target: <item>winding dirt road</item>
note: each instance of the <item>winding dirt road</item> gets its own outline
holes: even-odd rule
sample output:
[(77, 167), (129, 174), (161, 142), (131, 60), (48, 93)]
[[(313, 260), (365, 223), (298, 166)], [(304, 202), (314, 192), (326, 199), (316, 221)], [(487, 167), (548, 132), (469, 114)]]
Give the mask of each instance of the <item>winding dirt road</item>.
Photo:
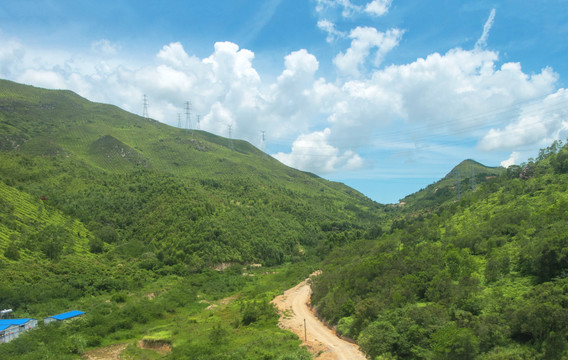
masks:
[[(278, 308), (281, 314), (279, 325), (281, 328), (290, 330), (299, 336), (310, 352), (319, 360), (366, 360), (366, 357), (359, 351), (358, 346), (341, 339), (330, 329), (317, 319), (309, 305), (311, 290), (309, 283), (309, 278), (275, 298), (273, 302)], [(307, 344), (305, 340), (304, 320), (306, 324), (307, 336)]]

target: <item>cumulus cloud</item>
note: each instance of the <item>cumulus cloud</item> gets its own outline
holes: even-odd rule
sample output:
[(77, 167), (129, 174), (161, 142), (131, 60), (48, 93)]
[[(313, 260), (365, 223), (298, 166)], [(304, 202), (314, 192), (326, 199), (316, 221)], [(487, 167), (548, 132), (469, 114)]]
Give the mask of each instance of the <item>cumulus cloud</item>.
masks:
[(358, 77), (372, 49), (376, 49), (373, 64), (378, 67), (387, 53), (397, 46), (404, 32), (399, 29), (391, 29), (386, 32), (380, 32), (371, 27), (357, 27), (351, 31), (349, 36), (352, 40), (350, 48), (345, 53), (341, 52), (335, 57), (333, 62), (341, 74), (354, 77)]
[(20, 63), (21, 59), (23, 59), (25, 54), (25, 50), (23, 45), (19, 41), (5, 37), (0, 31), (0, 75), (6, 77), (15, 71), (15, 67)]
[(23, 83), (32, 84), (41, 87), (56, 89), (67, 89), (67, 83), (63, 76), (54, 71), (44, 70), (28, 69), (18, 77), (18, 81)]
[(365, 6), (365, 12), (375, 16), (381, 16), (385, 15), (388, 11), (391, 5), (392, 0), (373, 0)]
[(263, 117), (270, 123), (279, 124), (278, 128), (274, 129), (276, 136), (282, 136), (307, 129), (307, 119), (318, 111), (313, 101), (313, 87), (315, 74), (319, 67), (319, 63), (315, 56), (303, 49), (291, 53), (285, 57), (285, 68), (282, 73), (278, 76), (276, 83), (272, 84), (267, 94), (263, 97), (266, 101), (262, 109)]
[(500, 164), (501, 166), (507, 168), (513, 165), (516, 165), (519, 160), (521, 155), (520, 154), (519, 152), (512, 152), (510, 156), (507, 160), (502, 161)]
[[(149, 117), (177, 126), (177, 115), (184, 112), (185, 101), (193, 103), (193, 126), (197, 114), (201, 115), (201, 129), (228, 137), (228, 126), (232, 127), (232, 137), (249, 140), (258, 146), (260, 131), (266, 131), (267, 137), (281, 145), (289, 139), (296, 139), (289, 150), (278, 153), (275, 157), (292, 166), (322, 174), (361, 167), (370, 163), (352, 149), (355, 143), (359, 147), (401, 143), (420, 144), (422, 137), (440, 135), (452, 138), (477, 131), (480, 149), (488, 151), (498, 150), (519, 151), (518, 147), (568, 136), (567, 111), (568, 95), (566, 89), (556, 90), (558, 75), (549, 67), (536, 74), (526, 74), (519, 63), (499, 63), (499, 53), (478, 47), (471, 50), (456, 48), (443, 54), (435, 53), (406, 64), (380, 67), (386, 54), (398, 45), (403, 30), (394, 29), (384, 32), (368, 27), (358, 27), (349, 32), (350, 46), (338, 55), (334, 61), (340, 76), (336, 78), (318, 76), (320, 61), (305, 49), (291, 52), (284, 57), (280, 73), (272, 83), (263, 80), (254, 66), (255, 53), (230, 42), (217, 42), (209, 56), (195, 57), (178, 42), (167, 44), (157, 51), (154, 59), (139, 67), (119, 58), (120, 53), (94, 51), (84, 56), (60, 53), (46, 57), (14, 40), (0, 41), (0, 70), (5, 78), (48, 88), (68, 88), (92, 100), (111, 103), (138, 114), (142, 113), (142, 98), (145, 93), (149, 97)], [(412, 136), (402, 131), (385, 131), (388, 125), (406, 129), (410, 125), (424, 130)], [(319, 24), (321, 29), (330, 33), (337, 30), (331, 22)], [(518, 106), (538, 97), (540, 102)]]
[(545, 68), (539, 74), (529, 75), (522, 72), (520, 65), (513, 63), (506, 63), (497, 68), (498, 53), (489, 51), (453, 49), (444, 54), (432, 54), (408, 64), (391, 66), (373, 71), (367, 76), (346, 81), (340, 84), (321, 81), (315, 84), (316, 99), (321, 105), (321, 110), (328, 113), (328, 121), (338, 127), (349, 128), (356, 133), (366, 136), (370, 133), (377, 133), (384, 125), (397, 121), (426, 124), (428, 130), (446, 134), (462, 134), (466, 131), (474, 130), (495, 122), (510, 120), (510, 113), (508, 118), (497, 118), (495, 114), (520, 102), (548, 94), (553, 90), (558, 77), (551, 69)]
[(503, 128), (493, 128), (480, 140), (480, 146), (483, 150), (492, 151), (490, 150), (515, 149), (534, 144), (541, 146), (547, 146), (555, 140), (566, 138), (568, 135), (568, 108), (564, 105), (568, 103), (568, 89), (560, 89), (551, 95), (545, 97), (543, 100), (523, 106), (520, 114), (516, 120), (508, 124)]
[(355, 170), (361, 168), (364, 163), (362, 158), (357, 154), (350, 150), (342, 152), (337, 148), (329, 144), (331, 130), (327, 128), (322, 131), (318, 131), (307, 134), (300, 135), (294, 142), (290, 153), (278, 153), (273, 156), (280, 161), (288, 165), (302, 170), (315, 172), (321, 174), (331, 173), (340, 170)]

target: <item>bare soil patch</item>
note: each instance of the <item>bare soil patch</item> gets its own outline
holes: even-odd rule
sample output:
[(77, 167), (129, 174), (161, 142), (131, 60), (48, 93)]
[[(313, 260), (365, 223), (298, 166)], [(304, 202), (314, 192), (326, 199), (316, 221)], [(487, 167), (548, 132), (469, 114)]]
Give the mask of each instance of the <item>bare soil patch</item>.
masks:
[(84, 359), (91, 360), (113, 360), (120, 359), (120, 355), (125, 348), (126, 348), (128, 344), (115, 344), (112, 345), (87, 351), (83, 356)]

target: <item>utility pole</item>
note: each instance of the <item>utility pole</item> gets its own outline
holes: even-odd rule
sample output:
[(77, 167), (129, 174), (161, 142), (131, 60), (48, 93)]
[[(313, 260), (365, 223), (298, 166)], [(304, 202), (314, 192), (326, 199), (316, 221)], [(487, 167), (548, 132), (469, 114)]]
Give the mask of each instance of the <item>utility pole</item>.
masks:
[(144, 94), (143, 97), (143, 111), (142, 118), (143, 116), (146, 120), (147, 119), (149, 118), (148, 111), (148, 99), (146, 94)]
[(304, 322), (305, 338), (305, 343), (307, 343), (307, 331), (306, 324), (306, 320), (304, 317)]

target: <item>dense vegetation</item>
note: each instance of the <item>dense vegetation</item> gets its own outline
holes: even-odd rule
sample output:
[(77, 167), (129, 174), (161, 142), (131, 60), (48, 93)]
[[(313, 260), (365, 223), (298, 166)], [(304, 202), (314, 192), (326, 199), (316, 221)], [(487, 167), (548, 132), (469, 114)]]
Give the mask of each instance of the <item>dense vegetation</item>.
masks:
[(463, 194), (461, 201), (443, 202), (440, 206), (409, 213), (392, 221), (376, 239), (358, 241), (335, 250), (326, 258), (322, 274), (314, 280), (312, 301), (320, 315), (336, 325), (340, 332), (357, 340), (370, 358), (444, 359), (559, 359), (567, 357), (568, 311), (568, 265), (567, 246), (568, 224), (566, 220), (568, 209), (568, 149), (558, 142), (541, 151), (537, 159), (521, 166), (510, 167), (500, 175)]
[[(391, 206), (378, 205), (350, 188), (286, 167), (243, 141), (232, 141), (201, 131), (177, 129), (124, 112), (116, 107), (92, 103), (68, 91), (49, 91), (0, 80), (0, 308), (14, 308), (16, 316), (40, 318), (73, 309), (87, 311), (78, 321), (44, 326), (0, 347), (0, 358), (45, 359), (78, 359), (85, 351), (114, 344), (125, 344), (124, 356), (137, 359), (245, 359), (302, 360), (312, 358), (297, 337), (276, 327), (277, 313), (268, 301), (321, 267), (323, 273), (314, 279), (312, 302), (319, 313), (343, 335), (357, 340), (370, 359), (559, 359), (568, 357), (568, 249), (566, 245), (568, 200), (568, 148), (557, 141), (525, 165), (493, 169), (466, 159), (443, 179)], [(150, 350), (153, 346), (170, 348), (169, 353)]]
[[(155, 334), (154, 328), (176, 327), (194, 335), (177, 332), (166, 336), (174, 358), (222, 358), (219, 354), (233, 354), (226, 358), (248, 359), (305, 358), (307, 352), (298, 349), (298, 339), (276, 328), (276, 312), (266, 301), (315, 270), (313, 265), (335, 246), (361, 237), (368, 225), (386, 216), (384, 208), (346, 186), (286, 167), (243, 141), (225, 139), (205, 132), (178, 129), (133, 115), (111, 106), (92, 103), (68, 91), (49, 91), (0, 80), (0, 272), (0, 308), (13, 308), (17, 317), (42, 317), (77, 308), (86, 311), (85, 318), (76, 324), (30, 333), (0, 348), (3, 355), (30, 358), (78, 356), (83, 350), (115, 342), (131, 341)], [(237, 301), (206, 313), (202, 301), (214, 301), (240, 293)], [(230, 346), (211, 345), (206, 337), (218, 316), (223, 327), (214, 330)], [(262, 263), (263, 271), (243, 276), (242, 264)], [(223, 273), (211, 272), (221, 264), (235, 264)], [(164, 294), (150, 300), (148, 293)], [(187, 316), (198, 319), (186, 324)], [(67, 337), (71, 343), (56, 340)]]

